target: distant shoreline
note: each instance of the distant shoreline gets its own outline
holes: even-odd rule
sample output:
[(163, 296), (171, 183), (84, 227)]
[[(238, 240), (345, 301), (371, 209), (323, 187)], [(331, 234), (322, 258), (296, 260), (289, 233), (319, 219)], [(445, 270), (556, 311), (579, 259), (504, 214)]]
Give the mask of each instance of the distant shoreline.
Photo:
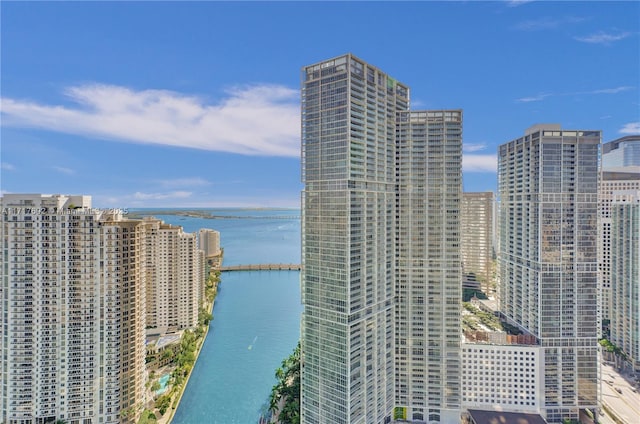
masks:
[[(143, 210), (129, 211), (127, 217), (132, 218), (141, 218), (149, 216), (164, 215), (179, 216), (206, 219), (299, 219), (301, 216), (287, 215), (276, 216), (264, 215), (260, 216), (256, 215), (252, 216), (236, 215), (215, 215), (211, 213), (211, 209), (202, 210), (184, 209), (168, 209), (151, 210)], [(299, 209), (236, 209), (234, 210), (271, 211), (299, 211)]]

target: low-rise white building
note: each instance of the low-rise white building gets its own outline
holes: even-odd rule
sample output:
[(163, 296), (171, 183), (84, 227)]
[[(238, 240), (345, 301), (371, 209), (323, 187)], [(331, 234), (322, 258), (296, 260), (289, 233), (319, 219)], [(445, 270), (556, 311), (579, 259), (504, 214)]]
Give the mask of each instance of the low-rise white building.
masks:
[(462, 404), (465, 409), (482, 409), (529, 413), (540, 413), (540, 403), (544, 396), (542, 380), (543, 349), (536, 345), (462, 343)]

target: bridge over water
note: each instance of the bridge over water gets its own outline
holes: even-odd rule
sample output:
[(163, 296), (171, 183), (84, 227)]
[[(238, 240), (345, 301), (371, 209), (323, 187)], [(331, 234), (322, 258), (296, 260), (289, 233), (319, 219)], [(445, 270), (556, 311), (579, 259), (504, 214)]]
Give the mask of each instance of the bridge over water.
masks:
[(271, 271), (278, 270), (297, 271), (301, 270), (301, 264), (269, 263), (265, 264), (258, 264), (240, 265), (222, 266), (220, 269), (221, 272), (239, 271)]

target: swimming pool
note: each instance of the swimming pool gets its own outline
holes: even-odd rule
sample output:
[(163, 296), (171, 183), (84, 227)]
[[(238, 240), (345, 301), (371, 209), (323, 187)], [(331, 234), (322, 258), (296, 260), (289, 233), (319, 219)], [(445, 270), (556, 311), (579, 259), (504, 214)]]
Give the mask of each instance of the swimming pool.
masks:
[(167, 385), (170, 378), (170, 374), (165, 374), (158, 380), (160, 385), (160, 389), (156, 390), (155, 393), (157, 395), (161, 395), (166, 392), (167, 388)]

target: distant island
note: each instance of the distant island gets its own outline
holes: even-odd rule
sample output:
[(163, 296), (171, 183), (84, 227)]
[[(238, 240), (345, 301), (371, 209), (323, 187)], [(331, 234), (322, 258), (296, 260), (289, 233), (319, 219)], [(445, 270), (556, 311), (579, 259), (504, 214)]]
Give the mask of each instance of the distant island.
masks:
[[(261, 216), (255, 215), (223, 215), (210, 213), (210, 210), (197, 210), (169, 209), (167, 210), (145, 210), (129, 211), (128, 217), (133, 218), (141, 218), (147, 216), (167, 215), (180, 216), (205, 219), (288, 219), (299, 219), (301, 216), (285, 215), (265, 215)], [(285, 210), (295, 211), (298, 209), (285, 209), (253, 208), (234, 209), (236, 210), (272, 210), (270, 211)]]

